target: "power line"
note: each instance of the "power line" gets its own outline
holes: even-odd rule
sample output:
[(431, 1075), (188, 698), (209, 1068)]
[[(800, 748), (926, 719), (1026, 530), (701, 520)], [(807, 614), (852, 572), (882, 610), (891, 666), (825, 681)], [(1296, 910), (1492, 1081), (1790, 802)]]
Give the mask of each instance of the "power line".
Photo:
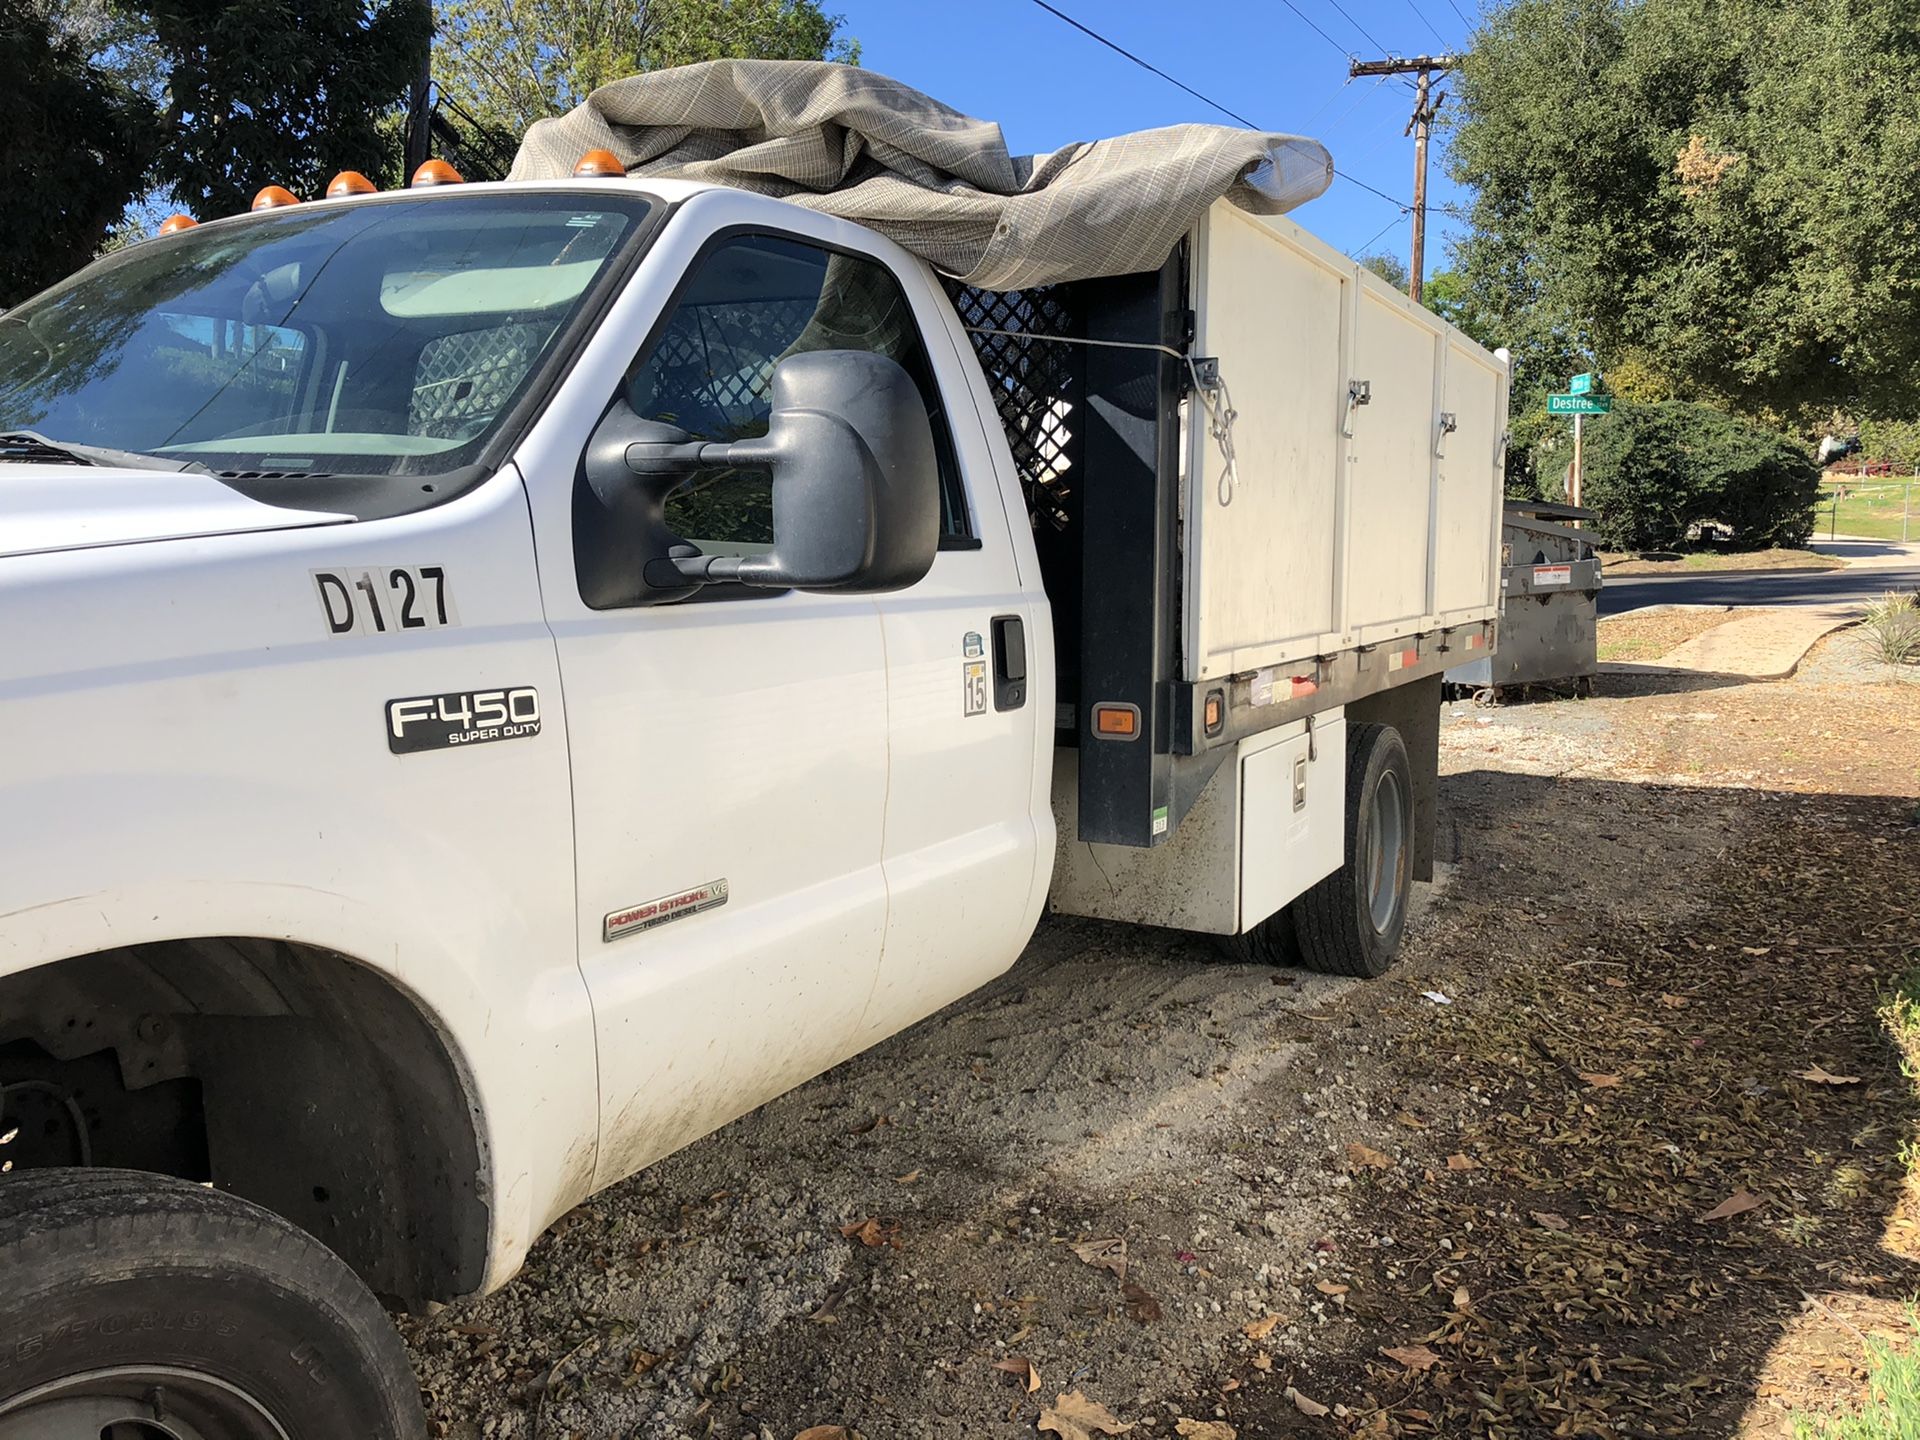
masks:
[(1189, 86), (1137, 55), (1129, 51), (1043, 0), (1033, 0), (1039, 7), (1117, 53), (1248, 128), (1258, 130), (1263, 128), (1241, 115)]
[(1337, 178), (1345, 180), (1374, 195), (1399, 207), (1404, 211), (1409, 211), (1413, 208), (1410, 203), (1399, 199), (1383, 191), (1340, 170), (1336, 167), (1333, 172)]
[(1292, 0), (1282, 0), (1282, 3), (1315, 32), (1344, 56), (1351, 57), (1352, 52), (1338, 43), (1330, 34), (1314, 21)]
[(1439, 42), (1444, 46), (1447, 42), (1420, 7), (1416, 0), (1405, 0), (1409, 7), (1420, 21)]
[(1448, 0), (1449, 5), (1464, 24), (1468, 26), (1470, 33), (1475, 23), (1465, 14), (1454, 0)]
[(1335, 10), (1339, 13), (1377, 50), (1383, 50), (1387, 49), (1359, 24), (1338, 0), (1328, 0)]
[(1403, 213), (1391, 221), (1366, 242), (1347, 253), (1352, 257), (1368, 252), (1383, 236), (1406, 220), (1407, 215)]

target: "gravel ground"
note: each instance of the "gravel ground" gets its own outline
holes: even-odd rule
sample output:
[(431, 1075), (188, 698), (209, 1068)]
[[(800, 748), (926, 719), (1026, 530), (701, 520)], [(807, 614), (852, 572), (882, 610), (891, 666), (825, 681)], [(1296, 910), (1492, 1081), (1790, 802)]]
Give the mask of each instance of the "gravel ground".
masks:
[(1424, 895), (1399, 970), (1371, 985), (1227, 964), (1204, 941), (1078, 920), (1046, 921), (1013, 971), (975, 995), (614, 1188), (560, 1222), (504, 1291), (404, 1325), (438, 1434), (467, 1438), (744, 1436), (788, 1440), (813, 1426), (844, 1427), (868, 1438), (1033, 1436), (1044, 1406), (1070, 1413), (1074, 1391), (1143, 1432), (1224, 1440), (1233, 1434), (1548, 1433), (1475, 1424), (1453, 1431), (1388, 1411), (1358, 1354), (1420, 1336), (1362, 1296), (1415, 1282), (1434, 1255), (1410, 1251), (1414, 1208), (1392, 1198), (1385, 1176), (1442, 1174), (1496, 1092), (1434, 1065), (1432, 1023), (1460, 1006), (1519, 1004), (1500, 985), (1516, 968), (1581, 964), (1610, 933), (1662, 937), (1712, 922), (1710, 877), (1747, 838), (1808, 821), (1788, 807), (1796, 790), (1912, 797), (1920, 771), (1920, 687), (1882, 684), (1833, 637), (1787, 683), (1670, 691), (1658, 680), (1611, 681), (1593, 702), (1450, 708), (1443, 732), (1445, 883)]

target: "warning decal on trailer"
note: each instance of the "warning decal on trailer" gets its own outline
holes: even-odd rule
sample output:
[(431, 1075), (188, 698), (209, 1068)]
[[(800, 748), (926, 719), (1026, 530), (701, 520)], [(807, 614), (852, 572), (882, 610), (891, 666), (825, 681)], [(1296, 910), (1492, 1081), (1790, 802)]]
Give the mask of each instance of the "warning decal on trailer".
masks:
[(1568, 586), (1571, 582), (1571, 565), (1537, 565), (1532, 568), (1532, 583), (1537, 588)]

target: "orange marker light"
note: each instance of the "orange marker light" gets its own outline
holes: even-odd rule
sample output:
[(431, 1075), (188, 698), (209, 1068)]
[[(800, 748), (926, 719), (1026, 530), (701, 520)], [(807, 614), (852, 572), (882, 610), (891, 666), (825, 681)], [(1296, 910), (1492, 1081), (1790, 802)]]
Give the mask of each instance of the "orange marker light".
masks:
[(1138, 737), (1140, 728), (1140, 712), (1137, 706), (1110, 702), (1096, 705), (1093, 709), (1092, 716), (1093, 731), (1098, 737), (1119, 740), (1131, 740)]
[(199, 222), (192, 217), (183, 213), (177, 213), (164, 220), (158, 228), (158, 234), (163, 236), (177, 233), (196, 226)]
[(329, 183), (325, 192), (327, 198), (342, 198), (354, 195), (377, 193), (377, 187), (365, 176), (359, 172), (347, 169), (335, 176)]
[(416, 169), (410, 183), (415, 188), (439, 185), (464, 183), (463, 178), (457, 170), (447, 162), (437, 158), (428, 160)]
[(255, 211), (299, 205), (298, 197), (283, 187), (276, 185), (270, 185), (258, 191), (251, 204), (250, 209)]
[(624, 165), (608, 150), (601, 148), (587, 150), (573, 169), (573, 174), (578, 177), (624, 177), (626, 173)]

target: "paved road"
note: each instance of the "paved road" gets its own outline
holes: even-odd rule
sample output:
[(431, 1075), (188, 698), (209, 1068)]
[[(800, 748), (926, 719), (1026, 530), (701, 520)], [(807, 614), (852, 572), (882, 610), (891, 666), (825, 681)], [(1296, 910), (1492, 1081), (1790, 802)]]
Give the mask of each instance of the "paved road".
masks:
[(1856, 567), (1842, 570), (1718, 572), (1606, 578), (1599, 597), (1599, 611), (1603, 616), (1655, 604), (1719, 604), (1744, 606), (1836, 603), (1874, 598), (1889, 590), (1920, 590), (1920, 564), (1909, 566)]

